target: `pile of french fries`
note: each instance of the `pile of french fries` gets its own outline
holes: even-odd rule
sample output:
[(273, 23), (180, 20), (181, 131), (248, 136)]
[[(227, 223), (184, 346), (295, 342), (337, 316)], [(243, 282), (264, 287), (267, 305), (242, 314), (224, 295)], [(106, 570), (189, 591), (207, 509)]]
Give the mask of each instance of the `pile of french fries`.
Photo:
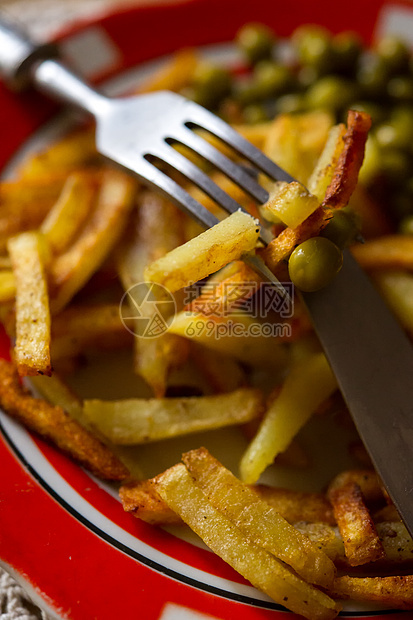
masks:
[[(103, 163), (95, 152), (93, 131), (86, 126), (39, 153), (30, 156), (18, 167), (13, 178), (0, 182), (0, 318), (12, 342), (11, 361), (0, 360), (0, 405), (4, 410), (103, 479), (121, 481), (120, 496), (125, 510), (153, 525), (186, 524), (227, 563), (275, 601), (311, 620), (335, 618), (340, 609), (339, 599), (371, 601), (402, 609), (413, 609), (413, 576), (409, 575), (413, 553), (413, 543), (360, 444), (354, 450), (361, 467), (335, 476), (324, 493), (305, 493), (258, 484), (261, 474), (275, 461), (298, 467), (309, 462), (296, 436), (314, 414), (328, 415), (337, 396), (337, 384), (298, 297), (292, 315), (284, 320), (290, 330), (278, 336), (216, 337), (214, 330), (237, 324), (245, 328), (257, 321), (245, 309), (264, 283), (240, 258), (247, 252), (257, 252), (277, 277), (287, 280), (286, 261), (297, 244), (320, 233), (336, 211), (350, 203), (362, 216), (365, 244), (352, 247), (355, 257), (370, 274), (406, 330), (413, 335), (413, 237), (394, 235), (377, 216), (378, 207), (366, 199), (357, 182), (370, 121), (363, 113), (349, 112), (347, 124), (334, 126), (327, 112), (313, 112), (236, 128), (300, 181), (268, 185), (270, 200), (257, 208), (243, 192), (212, 169), (209, 174), (251, 214), (235, 213), (204, 233), (168, 201), (139, 186), (135, 180)], [(138, 445), (236, 425), (243, 428), (249, 442), (239, 466), (239, 480), (203, 447), (184, 454), (181, 462), (151, 479), (142, 479)], [(145, 381), (153, 396), (120, 400), (80, 399), (69, 387), (71, 373), (86, 361), (120, 348), (132, 348), (134, 372)], [(119, 308), (120, 299), (142, 281), (164, 286), (173, 294), (178, 313), (166, 317), (169, 329), (157, 338), (142, 338), (132, 311), (126, 330)], [(198, 61), (194, 51), (183, 51), (141, 88), (179, 90), (189, 83)], [(275, 237), (266, 249), (258, 247), (258, 215), (271, 222)], [(217, 207), (195, 187), (187, 186), (192, 195), (218, 215)], [(193, 385), (173, 380), (177, 370), (187, 377), (189, 368), (197, 378)], [(184, 291), (202, 280), (206, 282), (189, 301)], [(33, 396), (20, 380), (26, 377), (41, 398)], [(266, 389), (255, 386), (256, 375), (266, 376)], [(281, 318), (275, 313), (265, 320), (276, 324)]]

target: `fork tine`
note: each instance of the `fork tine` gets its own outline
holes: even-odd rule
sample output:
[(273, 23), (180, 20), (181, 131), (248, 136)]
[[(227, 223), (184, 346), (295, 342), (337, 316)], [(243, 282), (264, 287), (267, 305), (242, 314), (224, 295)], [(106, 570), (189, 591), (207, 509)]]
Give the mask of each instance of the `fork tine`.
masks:
[(265, 203), (268, 199), (268, 193), (253, 177), (232, 161), (204, 139), (185, 126), (181, 126), (178, 131), (175, 131), (171, 138), (181, 143), (203, 157), (232, 180), (236, 184), (242, 188), (247, 193), (256, 201), (260, 204)]
[[(207, 175), (189, 160), (179, 153), (166, 143), (163, 146), (153, 149), (151, 154), (170, 166), (174, 169), (182, 174), (189, 180), (203, 191), (219, 205), (222, 209), (228, 213), (233, 213), (239, 210), (246, 212), (236, 201), (225, 192)], [(272, 235), (261, 226), (260, 231), (259, 240), (266, 245), (271, 241)]]
[(163, 195), (194, 219), (204, 228), (209, 228), (219, 223), (218, 218), (196, 200), (177, 183), (167, 175), (145, 159), (141, 159), (138, 166), (133, 167), (135, 172), (145, 184), (149, 184), (157, 191), (161, 191)]
[(272, 161), (253, 145), (226, 123), (216, 116), (197, 104), (193, 103), (188, 109), (188, 120), (184, 123), (188, 126), (193, 125), (199, 126), (200, 129), (205, 129), (220, 139), (272, 179), (276, 181), (280, 181), (293, 182), (294, 178)]

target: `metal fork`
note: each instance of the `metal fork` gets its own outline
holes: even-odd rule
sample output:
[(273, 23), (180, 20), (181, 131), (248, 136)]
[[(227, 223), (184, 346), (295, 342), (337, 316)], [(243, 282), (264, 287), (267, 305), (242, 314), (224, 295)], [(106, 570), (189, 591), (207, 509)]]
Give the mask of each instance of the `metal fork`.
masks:
[[(267, 202), (268, 194), (247, 171), (234, 163), (193, 131), (198, 128), (204, 129), (220, 139), (261, 172), (274, 180), (294, 181), (289, 175), (221, 120), (199, 106), (173, 93), (163, 92), (122, 99), (110, 99), (97, 92), (58, 62), (50, 58), (51, 46), (38, 47), (14, 28), (0, 19), (0, 72), (16, 88), (30, 81), (45, 93), (81, 108), (94, 116), (97, 123), (97, 147), (100, 152), (160, 191), (206, 228), (215, 225), (219, 220), (193, 198), (177, 183), (153, 164), (155, 160), (182, 174), (207, 194), (228, 214), (241, 207), (189, 160), (172, 148), (175, 143), (182, 144), (212, 163), (259, 203)], [(332, 284), (321, 291), (303, 296), (350, 411), (377, 470), (411, 534), (413, 535), (413, 475), (412, 456), (413, 434), (413, 351), (412, 346), (368, 279), (350, 255), (346, 255), (342, 271)], [(267, 280), (279, 287), (278, 281), (260, 259), (247, 257), (248, 264)], [(260, 240), (265, 245), (271, 240), (271, 233), (261, 227)]]
[[(197, 129), (205, 130), (233, 149), (237, 154), (273, 180), (292, 182), (293, 178), (219, 118), (194, 102), (172, 92), (164, 91), (123, 98), (108, 98), (91, 87), (58, 61), (50, 57), (53, 50), (50, 45), (42, 46), (36, 45), (4, 19), (0, 21), (0, 70), (11, 85), (19, 88), (30, 82), (44, 93), (65, 103), (73, 105), (92, 115), (96, 122), (96, 144), (98, 152), (135, 175), (144, 183), (155, 188), (204, 227), (209, 229), (220, 221), (163, 170), (177, 171), (211, 198), (229, 215), (241, 209), (240, 205), (226, 193), (206, 174), (172, 146), (181, 144), (211, 163), (261, 205), (268, 200), (269, 194), (254, 178), (252, 174), (226, 156), (196, 133)], [(288, 295), (277, 279), (258, 256), (248, 254), (241, 258), (263, 278), (276, 286), (283, 295)], [(259, 241), (266, 246), (273, 239), (270, 231), (261, 226)]]

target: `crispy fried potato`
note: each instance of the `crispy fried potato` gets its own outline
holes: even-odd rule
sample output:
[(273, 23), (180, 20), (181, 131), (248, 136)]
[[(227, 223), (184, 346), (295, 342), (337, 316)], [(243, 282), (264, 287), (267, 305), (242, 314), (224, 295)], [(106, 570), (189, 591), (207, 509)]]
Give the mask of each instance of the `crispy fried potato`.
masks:
[(63, 252), (71, 243), (77, 232), (85, 221), (92, 207), (92, 204), (95, 194), (97, 183), (96, 175), (87, 174), (84, 172), (77, 172), (71, 174), (67, 179), (64, 185), (61, 193), (57, 201), (47, 215), (40, 227), (41, 232), (45, 235), (53, 252), (59, 254)]
[(4, 360), (0, 360), (0, 403), (5, 412), (19, 421), (25, 426), (53, 443), (59, 448), (96, 475), (104, 479), (113, 480), (123, 480), (128, 476), (129, 472), (112, 452), (95, 437), (65, 412), (62, 407), (52, 405), (41, 399), (34, 398), (20, 385), (14, 365)]
[(351, 251), (356, 259), (363, 268), (369, 271), (384, 270), (413, 270), (413, 235), (389, 235), (368, 241), (363, 244), (358, 244), (353, 246)]
[(408, 610), (413, 609), (413, 575), (377, 577), (353, 577), (345, 575), (336, 578), (331, 592), (332, 596), (340, 598), (350, 598), (357, 601), (381, 603), (390, 608), (404, 609)]
[(259, 478), (261, 474), (273, 461), (278, 454), (284, 451), (291, 440), (314, 412), (337, 388), (337, 383), (332, 371), (323, 353), (316, 353), (297, 363), (290, 371), (278, 397), (267, 411), (260, 425), (259, 430), (242, 457), (240, 465), (241, 480), (248, 483), (255, 483)]
[(327, 189), (331, 182), (338, 162), (338, 159), (342, 152), (344, 147), (344, 137), (346, 129), (345, 124), (339, 124), (332, 127), (329, 132), (328, 137), (321, 154), (307, 182), (307, 186), (310, 192), (317, 197), (321, 203), (324, 199)]
[(95, 304), (93, 305), (73, 305), (62, 312), (54, 318), (52, 326), (52, 356), (55, 361), (65, 358), (72, 358), (82, 353), (88, 348), (113, 348), (113, 343), (120, 347), (130, 344), (132, 336), (125, 328), (120, 317), (118, 304)]
[(235, 314), (229, 313), (223, 316), (211, 316), (183, 311), (176, 314), (169, 326), (168, 333), (173, 333), (189, 339), (221, 353), (231, 355), (242, 362), (259, 366), (269, 365), (274, 369), (281, 368), (288, 360), (288, 352), (283, 344), (291, 332), (288, 323), (275, 325), (270, 336), (264, 334), (259, 321), (246, 313), (239, 311)]
[(255, 418), (263, 411), (263, 401), (261, 393), (255, 389), (244, 388), (227, 394), (215, 396), (151, 399), (133, 399), (118, 401), (84, 400), (84, 414), (94, 426), (114, 443), (126, 445), (144, 443), (200, 431), (215, 429), (230, 425), (241, 424)]
[(94, 128), (88, 127), (73, 132), (58, 141), (54, 144), (35, 154), (31, 154), (23, 161), (18, 170), (19, 177), (25, 181), (35, 181), (40, 177), (54, 173), (62, 174), (62, 172), (69, 173), (75, 169), (98, 161), (98, 157), (95, 145), (95, 133)]
[(280, 183), (275, 183), (271, 191), (269, 199), (260, 209), (261, 214), (268, 220), (276, 223), (280, 220), (288, 226), (293, 228), (299, 225), (313, 213), (320, 205), (317, 197), (313, 195), (301, 184), (297, 182), (286, 183), (282, 182)]
[[(145, 267), (179, 245), (184, 241), (182, 223), (183, 219), (182, 215), (172, 203), (151, 192), (146, 192), (140, 197), (139, 208), (132, 220), (128, 235), (117, 254), (118, 272), (124, 288), (126, 292), (136, 284), (144, 282), (144, 275)], [(181, 366), (187, 359), (189, 352), (189, 344), (186, 339), (166, 332), (157, 338), (141, 338), (140, 325), (136, 321), (133, 328), (137, 336), (134, 340), (134, 371), (145, 380), (152, 389), (155, 397), (164, 397), (167, 386), (168, 376), (173, 369)], [(149, 320), (149, 311), (156, 312), (157, 308), (154, 303), (145, 313)], [(176, 224), (171, 226), (171, 220)]]
[(384, 558), (385, 553), (372, 518), (366, 506), (360, 486), (350, 475), (339, 475), (330, 485), (328, 491), (328, 497), (333, 507), (334, 514), (343, 539), (347, 560), (351, 566), (358, 566)]
[(50, 318), (48, 289), (44, 265), (45, 246), (44, 240), (40, 234), (35, 232), (27, 232), (10, 239), (8, 243), (8, 249), (12, 263), (16, 289), (16, 342), (14, 350), (15, 359), (18, 371), (21, 376), (41, 374), (50, 375), (52, 371), (50, 356)]
[(323, 524), (334, 525), (336, 523), (331, 504), (323, 494), (319, 493), (299, 492), (288, 489), (278, 488), (260, 484), (252, 487), (266, 502), (277, 510), (288, 522), (293, 524), (301, 521), (313, 523), (319, 522)]
[(134, 481), (121, 486), (119, 493), (123, 508), (127, 512), (148, 523), (155, 525), (183, 525), (183, 522), (179, 515), (171, 509), (165, 501), (161, 498), (156, 489), (156, 478), (137, 482)]
[(176, 92), (180, 91), (191, 83), (197, 66), (199, 62), (199, 58), (196, 50), (191, 48), (186, 48), (179, 51), (172, 55), (157, 71), (141, 82), (139, 86), (134, 92), (138, 94), (147, 93), (162, 90), (168, 90)]
[(301, 183), (306, 184), (323, 149), (333, 122), (332, 116), (328, 112), (317, 111), (296, 115), (281, 115), (277, 116), (268, 130), (263, 152)]
[(239, 211), (232, 214), (221, 222), (154, 262), (145, 269), (145, 279), (162, 285), (172, 292), (176, 291), (203, 278), (216, 271), (233, 260), (239, 259), (241, 255), (254, 249), (258, 239), (260, 229), (255, 219), (245, 213)]
[(11, 270), (7, 270), (3, 271), (0, 271), (0, 303), (12, 301), (15, 299), (16, 291), (15, 276)]
[(232, 521), (250, 541), (261, 547), (289, 565), (306, 581), (326, 587), (332, 582), (335, 574), (335, 567), (329, 558), (314, 545), (309, 543), (308, 538), (301, 534), (271, 507), (238, 479), (205, 449), (201, 448), (184, 454), (182, 460), (195, 482), (203, 491), (213, 506)]
[(379, 291), (390, 308), (403, 327), (411, 334), (413, 334), (413, 274), (400, 271), (384, 271), (375, 273), (373, 277)]
[(54, 315), (61, 310), (85, 284), (91, 276), (102, 264), (119, 239), (124, 229), (129, 214), (133, 206), (136, 187), (134, 180), (123, 173), (110, 169), (106, 169), (103, 174), (102, 182), (95, 207), (81, 232), (74, 243), (62, 254), (55, 259), (50, 271), (51, 286), (55, 292), (51, 304)]
[(254, 585), (279, 603), (287, 606), (291, 610), (312, 619), (328, 620), (335, 617), (339, 610), (337, 604), (328, 596), (302, 580), (271, 554), (248, 540), (238, 527), (222, 513), (214, 508), (201, 490), (194, 482), (184, 465), (178, 464), (158, 477), (157, 489), (159, 494), (167, 503), (202, 539), (212, 550)]

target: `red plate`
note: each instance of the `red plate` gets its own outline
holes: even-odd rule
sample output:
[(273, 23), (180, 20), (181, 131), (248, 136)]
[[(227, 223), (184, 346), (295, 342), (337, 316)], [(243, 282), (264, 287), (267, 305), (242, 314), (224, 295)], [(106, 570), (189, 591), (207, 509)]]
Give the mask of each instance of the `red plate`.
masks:
[[(0, 412), (1, 435), (0, 440), (0, 557), (43, 607), (56, 617), (80, 620), (139, 617), (148, 620), (201, 620), (205, 618), (224, 620), (259, 620), (286, 617), (281, 608), (259, 593), (210, 552), (137, 520), (122, 511), (116, 496), (51, 447), (29, 434)], [(343, 8), (333, 10), (331, 0), (313, 2), (294, 0), (282, 3), (266, 0), (194, 0), (187, 2), (154, 7), (143, 7), (107, 16), (93, 23), (82, 24), (61, 37), (65, 51), (89, 78), (101, 80), (182, 47), (230, 41), (243, 22), (266, 21), (280, 36), (288, 36), (299, 23), (314, 22), (325, 25), (334, 32), (357, 28), (367, 42), (377, 34), (390, 31), (405, 35), (413, 31), (413, 12), (410, 0), (387, 3), (383, 0), (348, 0)], [(4, 166), (22, 145), (54, 112), (54, 106), (33, 92), (21, 98), (11, 94), (0, 83), (0, 167)], [(342, 615), (354, 618), (401, 618), (402, 612), (363, 610), (349, 607)], [(7, 357), (8, 340), (1, 334), (0, 353)]]

